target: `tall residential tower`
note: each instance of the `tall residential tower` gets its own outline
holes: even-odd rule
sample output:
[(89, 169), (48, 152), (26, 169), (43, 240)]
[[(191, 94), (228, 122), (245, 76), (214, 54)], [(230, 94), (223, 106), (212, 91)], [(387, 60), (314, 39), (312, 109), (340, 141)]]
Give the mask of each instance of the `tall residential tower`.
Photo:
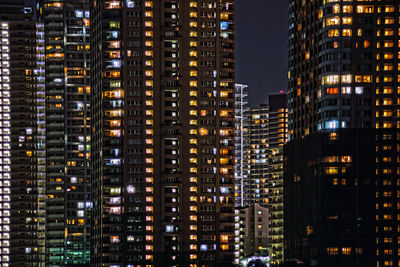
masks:
[(236, 84), (235, 87), (235, 205), (238, 207), (244, 207), (248, 205), (246, 198), (247, 168), (248, 138), (248, 125), (247, 114), (249, 109), (248, 102), (248, 98), (247, 85), (240, 84)]
[(41, 148), (43, 131), (38, 132), (38, 126), (41, 122), (42, 116), (38, 106), (43, 105), (36, 100), (43, 100), (42, 92), (38, 89), (37, 82), (42, 75), (39, 64), (40, 58), (36, 57), (37, 51), (39, 46), (37, 41), (40, 37), (36, 30), (36, 10), (34, 1), (15, 1), (0, 1), (0, 126), (0, 265), (4, 267), (11, 266), (38, 266), (44, 262), (44, 252), (42, 248), (44, 243), (44, 196), (44, 190), (42, 162), (40, 160), (43, 156)]
[(234, 16), (235, 0), (212, 1), (208, 0), (146, 0), (142, 1), (91, 1), (91, 57), (92, 113), (93, 130), (92, 135), (92, 195), (93, 199), (92, 266), (112, 265), (117, 266), (149, 265), (160, 266), (211, 266), (226, 265), (234, 261), (234, 94)]
[(46, 213), (46, 263), (55, 266), (74, 264), (88, 264), (90, 260), (90, 217), (89, 211), (91, 207), (90, 196), (90, 128), (90, 71), (89, 56), (90, 45), (89, 37), (90, 25), (89, 0), (70, 0), (58, 1), (46, 0), (40, 2), (40, 19), (44, 28), (45, 62), (46, 120), (46, 186), (47, 190)]
[(400, 147), (399, 98), (400, 89), (399, 60), (399, 3), (392, 0), (372, 1), (338, 0), (314, 1), (291, 0), (289, 6), (289, 143), (286, 148), (285, 195), (285, 258), (302, 260), (323, 266), (393, 266), (399, 263), (398, 221), (400, 217), (399, 200), (399, 164), (398, 153)]

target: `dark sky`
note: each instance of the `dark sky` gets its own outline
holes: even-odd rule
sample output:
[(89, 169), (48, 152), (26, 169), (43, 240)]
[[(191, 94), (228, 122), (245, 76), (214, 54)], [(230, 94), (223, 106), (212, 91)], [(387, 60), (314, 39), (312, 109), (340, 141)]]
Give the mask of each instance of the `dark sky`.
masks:
[(236, 12), (237, 10), (236, 20), (236, 82), (250, 85), (248, 86), (250, 106), (255, 106), (261, 103), (267, 103), (268, 94), (274, 93), (278, 93), (282, 90), (286, 91), (287, 86), (286, 82), (287, 76), (287, 58), (288, 0), (237, 0)]

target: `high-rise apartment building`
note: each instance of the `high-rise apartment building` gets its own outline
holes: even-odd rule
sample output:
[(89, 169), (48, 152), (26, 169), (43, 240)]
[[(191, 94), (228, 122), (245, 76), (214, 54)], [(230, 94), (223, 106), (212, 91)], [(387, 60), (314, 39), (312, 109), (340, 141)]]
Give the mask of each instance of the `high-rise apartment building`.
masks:
[(0, 266), (39, 266), (43, 261), (44, 252), (42, 248), (44, 240), (44, 197), (42, 160), (43, 154), (41, 148), (43, 133), (41, 126), (43, 116), (39, 107), (43, 104), (38, 102), (44, 100), (36, 81), (41, 79), (40, 59), (36, 57), (40, 30), (36, 31), (36, 14), (34, 1), (15, 1), (0, 1), (0, 122)]
[(399, 167), (398, 154), (400, 137), (399, 130), (399, 75), (398, 56), (399, 48), (398, 35), (399, 27), (398, 18), (399, 6), (396, 1), (307, 1), (291, 0), (289, 6), (289, 138), (290, 142), (286, 149), (285, 200), (285, 258), (291, 259), (295, 258), (319, 264), (318, 266), (389, 266), (398, 265), (398, 219), (400, 215), (398, 204)]
[(140, 265), (167, 266), (227, 266), (234, 261), (234, 94), (234, 14), (235, 0), (212, 1), (204, 0), (191, 1), (175, 0), (147, 1), (91, 1), (91, 57), (92, 113), (93, 130), (92, 137), (92, 195), (93, 199), (92, 266), (135, 266)]
[[(287, 140), (287, 95), (283, 93), (269, 96), (269, 104), (264, 104), (259, 107), (241, 110), (241, 99), (243, 95), (242, 88), (237, 85), (236, 104), (236, 134), (235, 138), (236, 164), (235, 168), (236, 188), (243, 187), (237, 192), (242, 192), (239, 198), (243, 204), (237, 205), (236, 228), (237, 262), (251, 256), (270, 256), (271, 263), (278, 264), (283, 262), (283, 161), (283, 147)], [(263, 234), (259, 235), (258, 245), (244, 237), (243, 231), (238, 229), (241, 224), (247, 227), (247, 231), (251, 231), (257, 234), (262, 229)], [(250, 220), (250, 219), (242, 214), (247, 213), (246, 208), (253, 209), (263, 208), (262, 212)], [(261, 221), (253, 224), (242, 220)], [(240, 119), (243, 113), (244, 119)], [(259, 229), (250, 229), (256, 227)]]
[(250, 108), (247, 114), (247, 122), (248, 126), (247, 133), (248, 137), (247, 167), (247, 180), (245, 183), (245, 201), (247, 205), (252, 205), (256, 203), (262, 206), (268, 206), (268, 185), (269, 161), (268, 157), (269, 153), (268, 137), (269, 129), (268, 130), (269, 122), (268, 118), (269, 116), (269, 108), (267, 104), (263, 104), (258, 107)]
[(90, 220), (89, 211), (91, 207), (90, 196), (90, 140), (91, 136), (90, 119), (90, 78), (89, 73), (90, 67), (89, 58), (90, 42), (89, 37), (90, 25), (89, 0), (70, 0), (58, 1), (46, 0), (40, 2), (40, 19), (44, 29), (45, 65), (46, 117), (46, 188), (47, 192), (46, 211), (46, 263), (52, 266), (60, 266), (72, 264), (87, 264), (90, 260)]
[(287, 141), (287, 122), (288, 118), (287, 107), (287, 95), (282, 93), (281, 94), (271, 95), (269, 97), (268, 139), (268, 185), (268, 197), (269, 229), (269, 242), (271, 263), (282, 263), (284, 258), (284, 237), (283, 233), (284, 229), (284, 218), (283, 181), (283, 149), (284, 145)]
[(268, 222), (268, 207), (264, 207), (257, 204), (246, 207), (238, 207), (236, 211), (236, 225), (235, 223), (236, 233), (235, 241), (237, 249), (235, 250), (236, 262), (239, 266), (243, 266), (243, 263), (249, 262), (253, 259), (267, 258), (268, 240), (269, 225)]
[(247, 171), (248, 135), (248, 124), (247, 115), (249, 107), (247, 98), (248, 96), (247, 85), (240, 84), (236, 84), (235, 87), (235, 205), (238, 207), (244, 207), (248, 205), (245, 200), (246, 190), (247, 175)]

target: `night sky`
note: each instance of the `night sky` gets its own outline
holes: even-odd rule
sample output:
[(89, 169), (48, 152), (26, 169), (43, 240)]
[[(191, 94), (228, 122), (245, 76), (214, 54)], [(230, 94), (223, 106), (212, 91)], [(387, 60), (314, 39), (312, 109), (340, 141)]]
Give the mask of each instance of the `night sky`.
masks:
[(287, 56), (288, 0), (236, 0), (236, 66), (236, 82), (249, 85), (248, 89), (249, 93), (249, 101), (251, 106), (256, 106), (261, 103), (267, 103), (268, 94), (274, 93), (278, 93), (282, 90), (286, 91), (287, 85), (286, 81), (287, 77)]

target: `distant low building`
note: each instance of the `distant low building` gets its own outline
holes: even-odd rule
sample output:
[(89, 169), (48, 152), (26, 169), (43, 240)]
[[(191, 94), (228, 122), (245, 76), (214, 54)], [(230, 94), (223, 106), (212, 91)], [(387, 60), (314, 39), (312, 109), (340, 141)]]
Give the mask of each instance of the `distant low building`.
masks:
[(238, 263), (244, 259), (253, 256), (268, 256), (268, 230), (269, 232), (268, 223), (268, 208), (255, 203), (254, 205), (248, 207), (238, 208), (235, 215), (235, 238), (236, 258)]

